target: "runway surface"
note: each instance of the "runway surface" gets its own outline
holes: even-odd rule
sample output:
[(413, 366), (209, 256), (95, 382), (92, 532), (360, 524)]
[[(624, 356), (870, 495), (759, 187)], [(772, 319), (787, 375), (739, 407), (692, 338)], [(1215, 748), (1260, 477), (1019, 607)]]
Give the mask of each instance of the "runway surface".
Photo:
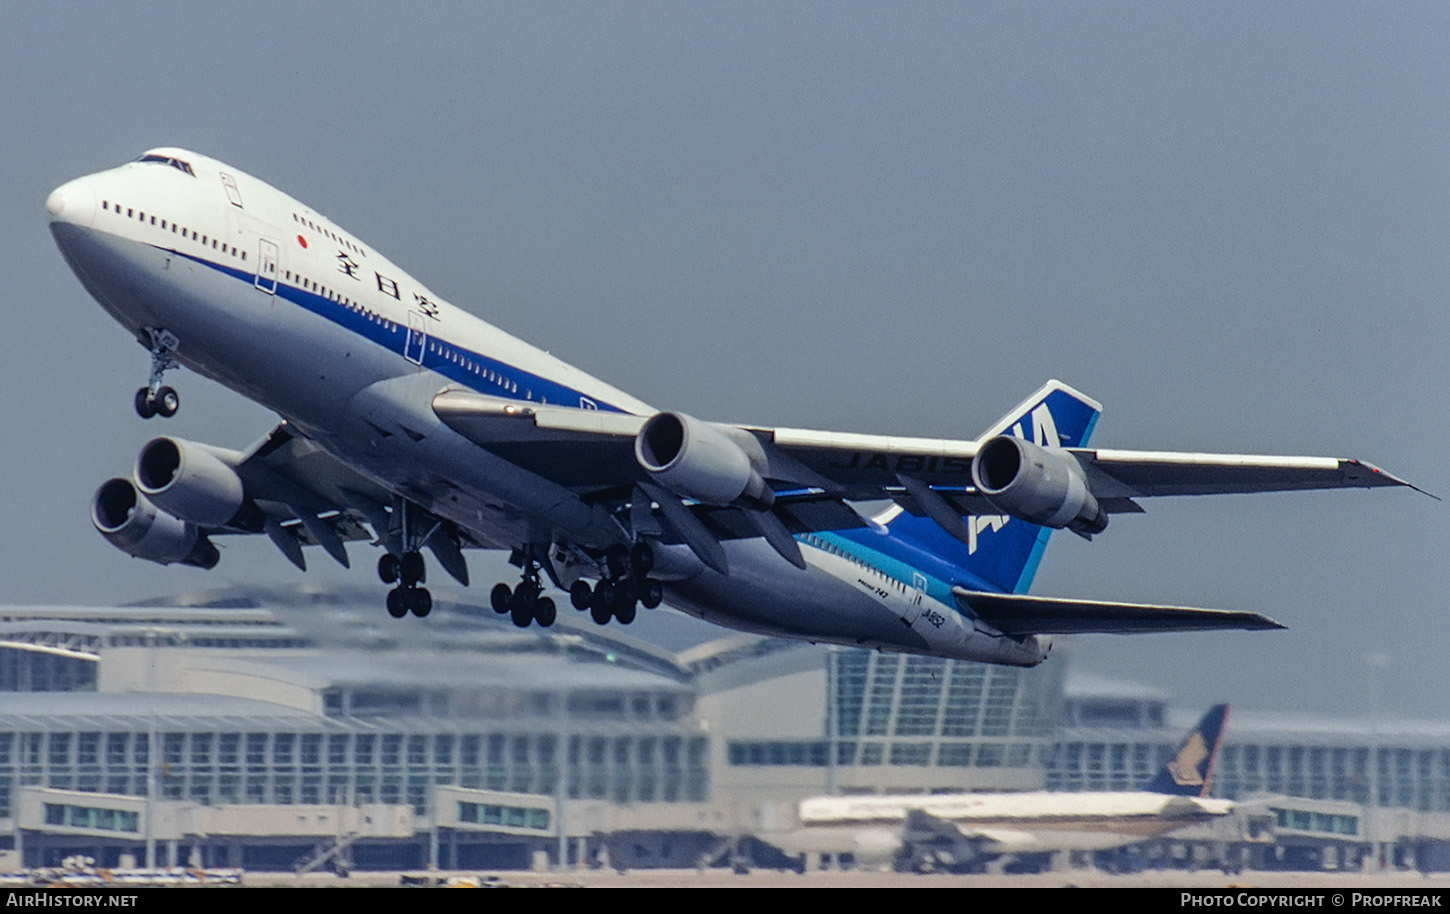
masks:
[(703, 870), (643, 870), (621, 873), (610, 870), (587, 870), (563, 872), (464, 872), (440, 874), (358, 873), (344, 879), (330, 874), (289, 875), (250, 872), (243, 877), (244, 886), (396, 887), (405, 881), (437, 880), (441, 884), (464, 880), (494, 887), (672, 888), (1025, 888), (1060, 888), (1064, 887), (1226, 889), (1259, 888), (1353, 892), (1372, 888), (1436, 893), (1450, 891), (1450, 874), (1423, 874), (1412, 871), (1387, 871), (1375, 873), (1295, 872), (1250, 871), (1230, 876), (1216, 871), (1191, 872), (1168, 870), (1119, 875), (1084, 869), (1032, 875), (928, 875), (863, 871), (797, 873), (761, 870), (739, 875), (723, 869)]

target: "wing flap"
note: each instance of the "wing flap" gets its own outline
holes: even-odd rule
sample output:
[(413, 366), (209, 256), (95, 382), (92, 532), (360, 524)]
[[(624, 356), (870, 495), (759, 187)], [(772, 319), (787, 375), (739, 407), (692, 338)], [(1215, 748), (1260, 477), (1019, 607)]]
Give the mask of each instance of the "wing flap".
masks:
[(1105, 602), (974, 591), (954, 586), (953, 595), (961, 608), (1004, 634), (1018, 636), (1045, 634), (1114, 633), (1123, 634), (1183, 631), (1232, 630), (1267, 630), (1285, 628), (1274, 620), (1255, 612), (1195, 608), (1164, 605)]

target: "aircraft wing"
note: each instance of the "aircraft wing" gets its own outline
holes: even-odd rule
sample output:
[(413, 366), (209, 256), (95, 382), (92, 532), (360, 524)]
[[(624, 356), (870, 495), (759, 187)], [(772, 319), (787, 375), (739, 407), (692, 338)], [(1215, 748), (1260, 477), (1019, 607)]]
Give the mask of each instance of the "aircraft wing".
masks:
[[(1065, 434), (1058, 431), (1076, 410), (1097, 405), (1060, 382), (1050, 381), (976, 441), (906, 437), (706, 423), (746, 445), (775, 493), (804, 491), (833, 500), (865, 501), (891, 499), (916, 516), (928, 515), (953, 532), (952, 516), (1004, 513), (973, 485), (972, 462), (989, 436), (1006, 432), (1054, 444), (1085, 438), (1089, 425)], [(634, 486), (652, 479), (635, 457), (635, 440), (650, 417), (508, 400), (452, 388), (434, 397), (433, 410), (445, 424), (486, 450), (592, 500), (627, 499)], [(1068, 447), (1055, 450), (1079, 463), (1089, 488), (1106, 513), (1141, 512), (1135, 498), (1159, 496), (1410, 485), (1366, 463), (1350, 459), (1198, 454)], [(1047, 430), (1022, 428), (1046, 412)], [(841, 516), (829, 512), (822, 519), (832, 523)], [(1054, 421), (1047, 405), (1064, 417)]]
[(1074, 448), (1068, 450), (1087, 472), (1093, 494), (1113, 498), (1271, 492), (1339, 488), (1369, 488), (1387, 486), (1404, 486), (1424, 491), (1363, 461), (1333, 458), (1232, 455)]
[(1251, 612), (1158, 605), (1105, 602), (974, 591), (954, 586), (953, 596), (962, 609), (1006, 635), (1105, 633), (1143, 633), (1231, 629), (1250, 630), (1280, 629), (1285, 627), (1266, 616)]
[[(548, 405), (529, 405), (454, 388), (440, 393), (433, 401), (434, 412), (449, 426), (482, 447), (551, 480), (576, 489), (603, 489), (649, 479), (634, 457), (634, 440), (649, 417)], [(794, 485), (819, 488), (856, 500), (912, 497), (901, 479), (903, 475), (967, 506), (993, 510), (971, 483), (971, 464), (979, 449), (980, 441), (871, 435), (790, 428), (740, 425), (727, 427), (749, 434), (765, 448), (774, 480)], [(1370, 464), (1353, 459), (1212, 454), (1066, 448), (1087, 472), (1093, 493), (1102, 499), (1392, 486), (1414, 486)], [(1051, 382), (1033, 397), (1040, 399), (1058, 383)]]
[[(393, 495), (308, 438), (296, 433), (284, 422), (243, 453), (168, 437), (155, 438), (142, 449), (134, 480), (117, 478), (103, 485), (93, 512), (99, 529), (126, 552), (166, 564), (176, 561), (210, 567), (218, 555), (208, 539), (219, 536), (264, 533), (292, 563), (305, 570), (304, 546), (317, 545), (345, 567), (350, 564), (345, 544), (354, 541), (393, 543), (401, 535)], [(438, 520), (423, 539), (449, 573), (466, 585), (467, 571), (460, 549), (485, 545), (451, 523)], [(190, 519), (183, 529), (164, 525), (152, 531), (157, 509)], [(207, 492), (235, 492), (235, 500), (227, 502), (198, 498), (196, 484), (201, 479)]]
[[(443, 423), (487, 451), (571, 491), (583, 503), (628, 511), (670, 542), (685, 542), (706, 565), (725, 573), (724, 539), (761, 536), (791, 563), (805, 567), (793, 535), (863, 526), (851, 502), (890, 499), (915, 516), (926, 516), (953, 537), (975, 548), (964, 516), (1009, 514), (1034, 523), (1067, 528), (1088, 537), (1102, 530), (1110, 513), (1142, 512), (1136, 500), (1151, 496), (1409, 485), (1369, 464), (1337, 458), (1266, 457), (1088, 449), (1085, 445), (1101, 408), (1094, 400), (1053, 379), (989, 428), (980, 441), (899, 437), (709, 423), (671, 412), (651, 417), (508, 400), (461, 389), (444, 390), (433, 399), (433, 410)], [(1265, 624), (1247, 617), (1195, 616), (1177, 607), (1138, 608), (1133, 614), (1111, 603), (1067, 609), (1041, 604), (1031, 610), (1039, 631), (1124, 631)], [(987, 472), (1008, 478), (989, 497), (976, 486), (973, 466), (979, 457)], [(748, 473), (748, 487), (714, 488), (714, 484), (736, 473)], [(699, 488), (666, 480), (661, 468), (676, 470)], [(646, 470), (647, 451), (666, 455)]]

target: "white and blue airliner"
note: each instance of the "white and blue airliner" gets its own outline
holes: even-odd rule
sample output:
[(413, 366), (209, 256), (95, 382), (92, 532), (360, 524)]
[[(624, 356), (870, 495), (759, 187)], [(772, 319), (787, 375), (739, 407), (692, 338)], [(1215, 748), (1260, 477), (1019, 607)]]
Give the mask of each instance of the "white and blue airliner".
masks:
[(1408, 485), (1358, 460), (1101, 450), (1087, 446), (1101, 407), (1068, 386), (1052, 380), (973, 441), (724, 425), (654, 408), (445, 301), (362, 240), (289, 195), (220, 161), (181, 148), (157, 148), (126, 164), (65, 183), (46, 202), (54, 240), (88, 293), (150, 352), (151, 372), (133, 401), (141, 418), (173, 416), (181, 400), (164, 373), (183, 365), (277, 412), (282, 423), (243, 452), (165, 436), (144, 445), (130, 474), (103, 482), (92, 503), (93, 524), (111, 543), (136, 558), (210, 568), (220, 559), (214, 537), (263, 533), (299, 568), (313, 546), (347, 566), (347, 543), (363, 539), (383, 549), (377, 567), (391, 616), (427, 616), (432, 606), (423, 549), (451, 576), (467, 586), (466, 549), (509, 549), (521, 579), (493, 586), (492, 606), (519, 626), (554, 624), (553, 584), (599, 624), (632, 622), (639, 606), (669, 605), (722, 626), (777, 636), (1025, 666), (1043, 661), (1054, 633), (1276, 628), (1276, 622), (1255, 613), (1028, 596), (1049, 533), (1062, 527), (1089, 538), (1150, 496)]

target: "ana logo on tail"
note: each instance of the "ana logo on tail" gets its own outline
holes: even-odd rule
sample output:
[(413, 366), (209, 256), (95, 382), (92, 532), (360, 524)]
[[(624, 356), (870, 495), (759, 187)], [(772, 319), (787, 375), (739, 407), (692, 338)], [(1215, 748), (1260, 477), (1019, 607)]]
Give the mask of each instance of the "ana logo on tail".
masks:
[[(1051, 411), (1047, 404), (1043, 402), (1034, 408), (1030, 415), (1032, 426), (1032, 440), (1034, 444), (1045, 447), (1061, 447), (1061, 438)], [(1020, 439), (1027, 440), (1020, 420), (1011, 427), (1011, 434)]]
[(968, 532), (968, 554), (972, 555), (977, 551), (979, 534), (998, 531), (1010, 521), (1010, 515), (973, 515), (965, 518)]

